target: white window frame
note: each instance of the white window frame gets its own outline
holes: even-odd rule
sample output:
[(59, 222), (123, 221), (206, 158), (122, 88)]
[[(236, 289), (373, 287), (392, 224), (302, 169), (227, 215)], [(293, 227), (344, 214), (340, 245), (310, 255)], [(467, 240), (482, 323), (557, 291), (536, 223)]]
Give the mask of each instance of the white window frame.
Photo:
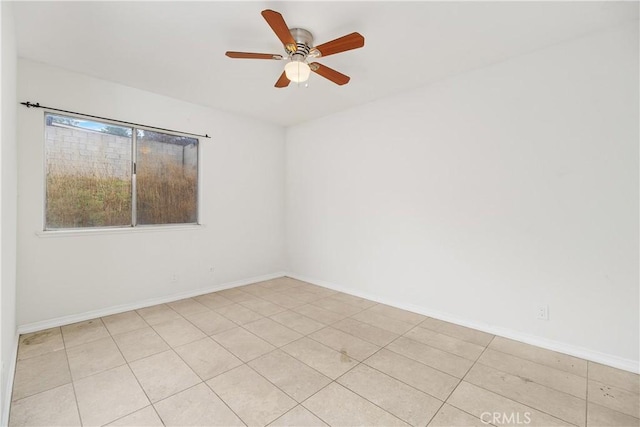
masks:
[[(146, 231), (162, 231), (200, 229), (203, 225), (200, 220), (202, 212), (201, 207), (201, 178), (202, 174), (201, 167), (201, 138), (192, 135), (169, 131), (153, 129), (149, 127), (128, 125), (106, 119), (99, 119), (75, 113), (61, 113), (51, 110), (43, 109), (43, 140), (42, 144), (43, 162), (43, 195), (42, 224), (41, 231), (36, 233), (40, 237), (87, 235), (110, 233), (122, 233)], [(131, 180), (131, 225), (125, 225), (93, 227), (61, 228), (55, 229), (47, 228), (47, 166), (46, 145), (47, 115), (52, 115), (73, 118), (132, 129)], [(197, 158), (196, 201), (196, 222), (190, 223), (146, 224), (137, 224), (137, 203), (135, 166), (137, 159), (137, 134), (136, 129), (176, 136), (188, 137), (197, 140), (196, 154)]]

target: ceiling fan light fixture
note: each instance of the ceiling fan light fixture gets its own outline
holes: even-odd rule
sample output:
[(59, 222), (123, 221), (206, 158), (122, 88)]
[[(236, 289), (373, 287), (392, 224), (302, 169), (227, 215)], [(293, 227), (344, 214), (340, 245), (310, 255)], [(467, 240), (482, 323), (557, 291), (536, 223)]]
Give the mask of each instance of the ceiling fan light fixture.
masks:
[(291, 82), (298, 83), (304, 82), (308, 80), (310, 75), (311, 70), (309, 66), (306, 62), (300, 61), (291, 61), (285, 65), (285, 72), (286, 76)]

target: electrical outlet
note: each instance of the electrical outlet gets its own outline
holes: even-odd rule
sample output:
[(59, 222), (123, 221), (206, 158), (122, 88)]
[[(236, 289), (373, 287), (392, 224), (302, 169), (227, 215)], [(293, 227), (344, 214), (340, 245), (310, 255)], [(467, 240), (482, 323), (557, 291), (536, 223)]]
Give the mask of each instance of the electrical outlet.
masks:
[(212, 273), (214, 272), (214, 268), (212, 265), (209, 269), (209, 272)]
[(539, 320), (549, 320), (549, 309), (548, 305), (538, 305), (536, 311), (536, 318)]
[(172, 274), (170, 277), (170, 282), (176, 284), (174, 283), (178, 283), (178, 275), (176, 274)]

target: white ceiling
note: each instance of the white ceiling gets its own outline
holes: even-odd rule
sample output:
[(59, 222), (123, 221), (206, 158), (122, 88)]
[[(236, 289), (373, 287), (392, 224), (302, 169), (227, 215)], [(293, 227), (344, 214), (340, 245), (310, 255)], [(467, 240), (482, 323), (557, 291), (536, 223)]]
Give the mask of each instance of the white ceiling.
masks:
[[(279, 2), (21, 2), (14, 4), (19, 56), (179, 99), (257, 118), (282, 125), (296, 124), (480, 67), (638, 18), (638, 2), (633, 2)], [(365, 48), (322, 58), (318, 61), (351, 77), (351, 83), (341, 87), (313, 74), (308, 89), (291, 84), (287, 89), (275, 89), (274, 85), (284, 66), (284, 61), (230, 59), (223, 54), (228, 50), (282, 54), (282, 46), (260, 14), (266, 7), (281, 12), (289, 26), (306, 28), (313, 33), (317, 45), (357, 30), (366, 38)]]

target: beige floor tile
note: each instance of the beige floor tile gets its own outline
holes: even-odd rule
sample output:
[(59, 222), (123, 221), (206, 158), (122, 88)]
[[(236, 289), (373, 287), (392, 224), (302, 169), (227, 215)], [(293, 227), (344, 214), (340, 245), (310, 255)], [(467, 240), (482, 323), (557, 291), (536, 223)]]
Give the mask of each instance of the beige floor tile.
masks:
[(213, 340), (209, 337), (175, 348), (175, 350), (178, 354), (202, 380), (207, 380), (242, 364), (242, 361)]
[(206, 384), (202, 383), (195, 386), (154, 404), (166, 426), (244, 426), (244, 424)]
[(426, 318), (419, 326), (466, 341), (486, 347), (492, 340), (494, 336), (484, 332), (432, 318)]
[(445, 403), (431, 421), (428, 425), (428, 427), (483, 427), (491, 424), (484, 423), (478, 418), (471, 415), (457, 408)]
[(347, 371), (355, 366), (359, 362), (341, 353), (308, 338), (303, 338), (299, 340), (282, 347), (283, 351), (332, 379), (335, 379)]
[(589, 401), (636, 418), (640, 418), (640, 399), (639, 395), (620, 388), (610, 386), (593, 380), (589, 380), (588, 385), (588, 399)]
[[(346, 303), (327, 297), (319, 299), (316, 296), (316, 299), (310, 301), (311, 304), (316, 306), (339, 314), (345, 316), (351, 316), (356, 314), (362, 311), (362, 309)], [(310, 295), (314, 295), (313, 293), (309, 293)]]
[(456, 407), (476, 417), (485, 419), (485, 421), (491, 422), (493, 413), (506, 416), (501, 420), (507, 421), (506, 417), (511, 417), (512, 423), (496, 422), (496, 425), (508, 425), (512, 424), (516, 425), (515, 421), (520, 420), (520, 425), (524, 425), (527, 418), (531, 421), (525, 425), (542, 427), (559, 426), (569, 426), (569, 423), (510, 399), (463, 381), (452, 394), (447, 403)]
[(298, 339), (303, 336), (297, 332), (282, 325), (269, 318), (262, 318), (262, 319), (246, 324), (243, 327), (276, 347), (280, 347)]
[(132, 362), (130, 365), (131, 369), (142, 386), (147, 395), (152, 402), (156, 402), (169, 396), (186, 389), (202, 381), (185, 363), (181, 358), (171, 350)]
[(410, 385), (432, 396), (444, 401), (454, 389), (459, 381), (457, 378), (413, 360), (385, 349), (383, 349), (362, 362), (386, 374)]
[(61, 327), (62, 333), (66, 348), (68, 348), (110, 336), (108, 331), (100, 319), (93, 319), (87, 321), (76, 323)]
[(325, 423), (301, 405), (298, 405), (269, 425), (271, 427), (289, 427), (293, 426), (300, 427), (310, 427), (327, 426), (327, 424)]
[(270, 318), (304, 335), (309, 334), (326, 326), (322, 323), (309, 318), (301, 314), (291, 311), (287, 311), (271, 316)]
[(300, 283), (294, 279), (283, 277), (281, 278), (272, 279), (265, 281), (259, 282), (260, 286), (264, 288), (269, 289), (276, 292), (280, 292), (295, 288), (301, 285)]
[(408, 323), (393, 319), (373, 311), (372, 311), (376, 306), (352, 316), (352, 318), (377, 327), (400, 335), (406, 333), (415, 326)]
[(181, 316), (175, 311), (168, 306), (163, 304), (153, 306), (137, 310), (137, 312), (148, 324), (153, 325), (175, 319), (179, 319)]
[(67, 354), (70, 370), (74, 381), (122, 365), (126, 363), (120, 351), (111, 337), (109, 337), (77, 346), (71, 348), (67, 350)]
[(258, 298), (264, 295), (271, 294), (278, 291), (268, 288), (259, 283), (255, 283), (257, 284), (248, 285), (237, 288), (242, 291), (250, 294)]
[(263, 296), (262, 298), (273, 303), (288, 309), (292, 309), (301, 306), (305, 304), (305, 302), (290, 296), (285, 292), (275, 292), (275, 293)]
[(406, 426), (406, 423), (344, 387), (336, 383), (332, 383), (304, 402), (303, 406), (332, 426)]
[(213, 335), (236, 327), (238, 325), (221, 315), (212, 311), (206, 311), (193, 314), (185, 315), (185, 318), (207, 335)]
[(69, 369), (65, 350), (52, 351), (39, 356), (17, 361), (13, 387), (13, 395), (12, 400), (16, 400), (36, 394), (71, 382), (71, 377)]
[(287, 309), (278, 305), (260, 298), (244, 301), (239, 304), (263, 316), (270, 316), (287, 310)]
[(304, 303), (310, 303), (313, 301), (318, 300), (319, 296), (315, 293), (307, 291), (300, 287), (297, 288), (289, 289), (283, 292), (287, 295), (296, 299)]
[(382, 304), (378, 304), (371, 308), (369, 311), (378, 313), (390, 318), (406, 323), (408, 323), (414, 326), (424, 321), (427, 317), (423, 315), (409, 311), (405, 310)]
[(247, 308), (240, 304), (235, 304), (233, 305), (226, 306), (213, 310), (219, 314), (220, 314), (238, 324), (241, 325), (263, 318), (263, 316)]
[(403, 355), (456, 377), (461, 378), (466, 374), (473, 364), (470, 360), (457, 356), (404, 337), (400, 337), (388, 345), (387, 349)]
[(170, 348), (163, 339), (150, 327), (112, 336), (126, 360), (130, 362), (155, 354), (168, 350)]
[(233, 289), (228, 289), (216, 292), (216, 294), (220, 295), (236, 303), (243, 301), (249, 300), (254, 298), (254, 296), (246, 292), (240, 290), (236, 288), (231, 288)]
[(188, 298), (166, 304), (171, 308), (178, 313), (183, 316), (209, 310), (209, 308), (192, 298)]
[(17, 401), (12, 402), (9, 421), (9, 427), (53, 426), (80, 426), (80, 420), (74, 392), (72, 384), (67, 384)]
[(249, 362), (249, 365), (259, 373), (297, 401), (301, 402), (331, 382), (329, 378), (325, 376), (289, 355), (280, 350), (276, 350)]
[(337, 380), (340, 384), (370, 401), (411, 425), (416, 426), (425, 426), (437, 412), (443, 402), (366, 365), (360, 364)]
[(270, 289), (270, 288), (274, 282), (275, 279), (268, 279), (270, 280), (265, 280), (253, 283), (252, 285), (248, 285), (248, 286), (252, 286), (259, 287), (265, 289)]
[(296, 405), (295, 401), (246, 365), (243, 365), (207, 381), (207, 383), (220, 398), (249, 426), (260, 425), (265, 425), (273, 421), (291, 409)]
[(143, 318), (139, 316), (137, 312), (133, 311), (129, 311), (127, 312), (121, 313), (101, 318), (104, 324), (112, 336), (113, 335), (120, 334), (147, 327), (148, 325)]
[(560, 392), (518, 376), (509, 374), (480, 364), (475, 364), (464, 380), (468, 382), (539, 410), (578, 426), (585, 426), (586, 404), (585, 400)]
[(489, 348), (538, 363), (547, 366), (574, 374), (585, 377), (587, 376), (587, 361), (582, 359), (549, 350), (544, 349), (527, 344), (501, 337), (496, 337), (491, 343)]
[(493, 350), (489, 348), (483, 353), (477, 362), (504, 372), (521, 377), (562, 392), (567, 393), (582, 399), (586, 399), (587, 383), (586, 378), (572, 374), (533, 362)]
[(485, 347), (427, 329), (420, 327), (416, 327), (406, 333), (405, 337), (456, 355), (474, 361), (481, 355)]
[(315, 306), (311, 304), (307, 304), (294, 308), (293, 311), (294, 311), (327, 325), (334, 323), (347, 317), (346, 315), (340, 314)]
[(275, 349), (275, 347), (253, 334), (239, 327), (211, 336), (213, 339), (243, 361), (247, 362), (254, 359)]
[(123, 417), (107, 425), (109, 426), (118, 427), (163, 427), (164, 425), (154, 408), (150, 405), (129, 415)]
[(46, 353), (63, 349), (64, 345), (60, 328), (53, 328), (37, 332), (21, 335), (19, 340), (18, 359), (19, 360), (42, 355)]
[(339, 352), (357, 360), (362, 361), (380, 349), (380, 347), (356, 337), (329, 326), (313, 333), (308, 336), (313, 339)]
[(589, 402), (587, 409), (587, 426), (602, 427), (640, 427), (640, 419), (636, 418), (591, 402)]
[(351, 318), (347, 318), (333, 324), (331, 326), (342, 331), (355, 336), (379, 346), (385, 346), (398, 337), (398, 334), (396, 334), (369, 324)]
[(619, 388), (638, 394), (640, 393), (640, 375), (593, 362), (588, 362), (589, 366), (588, 371), (588, 375), (589, 379), (611, 386)]
[(182, 318), (180, 318), (153, 325), (153, 329), (172, 347), (183, 345), (206, 337), (204, 333), (188, 321)]
[(228, 305), (234, 304), (235, 302), (223, 296), (216, 293), (210, 293), (193, 298), (196, 301), (212, 310), (218, 308)]
[(149, 401), (128, 366), (121, 366), (80, 380), (75, 383), (75, 391), (83, 425), (88, 426), (104, 425), (149, 405)]
[(336, 292), (328, 297), (354, 306), (364, 310), (373, 306), (377, 304), (376, 302), (372, 301), (362, 298), (340, 292)]
[(338, 292), (327, 288), (312, 284), (304, 282), (299, 281), (300, 285), (299, 287), (305, 290), (316, 294), (316, 295), (325, 297), (331, 295), (335, 294)]
[(278, 291), (282, 291), (295, 288), (300, 286), (305, 283), (295, 279), (285, 276), (273, 279), (262, 282), (260, 282), (265, 288), (273, 289)]

